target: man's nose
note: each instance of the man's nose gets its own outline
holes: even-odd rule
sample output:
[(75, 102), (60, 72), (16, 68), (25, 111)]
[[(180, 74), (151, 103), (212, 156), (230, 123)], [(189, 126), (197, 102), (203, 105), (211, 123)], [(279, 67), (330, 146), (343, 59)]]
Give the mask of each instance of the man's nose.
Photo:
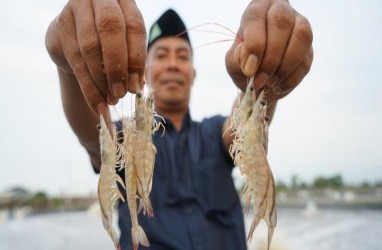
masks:
[(168, 70), (178, 70), (178, 68), (177, 59), (175, 55), (173, 55), (168, 58), (167, 66)]

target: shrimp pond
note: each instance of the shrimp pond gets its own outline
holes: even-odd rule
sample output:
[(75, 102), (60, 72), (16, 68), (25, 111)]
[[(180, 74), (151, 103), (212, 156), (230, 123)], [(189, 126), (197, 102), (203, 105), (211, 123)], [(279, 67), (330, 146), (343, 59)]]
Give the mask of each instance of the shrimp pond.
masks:
[[(382, 210), (330, 208), (323, 208), (308, 214), (303, 209), (279, 207), (278, 212), (278, 221), (271, 247), (272, 250), (282, 249), (287, 250), (291, 249), (296, 250), (355, 250), (360, 249), (373, 250), (382, 249), (382, 242), (380, 238), (382, 234)], [(28, 249), (51, 250), (91, 249), (96, 250), (113, 249), (113, 245), (104, 230), (98, 213), (86, 211), (79, 211), (29, 215), (22, 219), (10, 219), (6, 221), (0, 221), (0, 250), (15, 250)], [(265, 249), (267, 234), (266, 224), (262, 221), (256, 231), (248, 249)], [(247, 229), (253, 219), (245, 216)]]

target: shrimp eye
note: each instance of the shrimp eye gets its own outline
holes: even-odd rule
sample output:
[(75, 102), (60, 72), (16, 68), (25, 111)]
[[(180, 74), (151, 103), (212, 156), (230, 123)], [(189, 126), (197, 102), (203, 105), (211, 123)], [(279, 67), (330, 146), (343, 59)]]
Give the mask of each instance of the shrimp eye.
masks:
[(255, 89), (252, 87), (250, 87), (250, 91), (253, 91)]
[(266, 122), (269, 122), (270, 119), (269, 116), (265, 116), (264, 119)]
[(259, 103), (261, 103), (261, 105), (265, 106), (266, 104), (265, 100), (263, 100)]
[(141, 98), (142, 94), (141, 96), (141, 93), (137, 93), (136, 96), (139, 98)]

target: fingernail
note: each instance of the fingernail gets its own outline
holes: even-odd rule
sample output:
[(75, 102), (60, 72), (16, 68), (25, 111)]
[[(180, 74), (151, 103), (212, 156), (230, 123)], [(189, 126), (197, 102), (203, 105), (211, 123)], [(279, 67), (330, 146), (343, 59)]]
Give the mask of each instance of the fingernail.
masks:
[(103, 115), (104, 117), (104, 115), (107, 111), (108, 108), (106, 104), (102, 102), (98, 104), (97, 107), (97, 111), (99, 115)]
[(138, 73), (131, 73), (129, 76), (129, 89), (130, 91), (135, 93), (136, 92), (140, 89), (140, 87), (139, 82), (140, 78)]
[(279, 79), (278, 78), (277, 76), (272, 76), (266, 83), (267, 87), (272, 88), (277, 84)]
[(253, 82), (254, 87), (257, 89), (262, 88), (265, 84), (269, 77), (268, 74), (262, 71), (263, 72), (258, 73), (255, 78)]
[(124, 85), (123, 86), (122, 82), (115, 82), (117, 83), (113, 83), (112, 86), (113, 95), (118, 98), (122, 98), (124, 96), (125, 92)]
[(108, 104), (111, 105), (116, 105), (117, 104), (119, 99), (115, 97), (112, 95), (110, 96), (109, 96), (108, 100)]
[(282, 89), (284, 88), (280, 85), (282, 84), (278, 84), (272, 88), (273, 93), (276, 94), (283, 94), (288, 92), (288, 90)]
[(258, 60), (257, 56), (253, 55), (255, 54), (250, 54), (247, 59), (244, 66), (243, 73), (248, 76), (251, 76), (255, 74), (257, 68)]

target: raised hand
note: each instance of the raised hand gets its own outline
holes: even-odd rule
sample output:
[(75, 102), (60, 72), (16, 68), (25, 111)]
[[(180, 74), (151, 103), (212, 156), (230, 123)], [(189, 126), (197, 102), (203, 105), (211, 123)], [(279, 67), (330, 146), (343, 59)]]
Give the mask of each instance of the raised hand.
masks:
[(313, 60), (313, 51), (312, 46), (313, 34), (309, 23), (307, 19), (292, 8), (287, 0), (253, 0), (248, 6), (242, 16), (241, 23), (239, 28), (238, 35), (241, 39), (236, 40), (226, 55), (226, 62), (227, 70), (231, 77), (239, 88), (245, 90), (248, 76), (255, 76), (254, 83), (255, 89), (260, 89), (265, 87), (266, 93), (266, 98), (270, 101), (279, 99), (290, 93), (302, 80), (309, 71)]
[(146, 31), (142, 16), (134, 0), (70, 0), (59, 15), (50, 25), (46, 35), (46, 47), (52, 59), (63, 74), (73, 74), (77, 80), (87, 104), (94, 113), (98, 115), (97, 105), (103, 106), (107, 103), (114, 104), (128, 92), (136, 92), (138, 86), (143, 84), (143, 77), (146, 55)]

